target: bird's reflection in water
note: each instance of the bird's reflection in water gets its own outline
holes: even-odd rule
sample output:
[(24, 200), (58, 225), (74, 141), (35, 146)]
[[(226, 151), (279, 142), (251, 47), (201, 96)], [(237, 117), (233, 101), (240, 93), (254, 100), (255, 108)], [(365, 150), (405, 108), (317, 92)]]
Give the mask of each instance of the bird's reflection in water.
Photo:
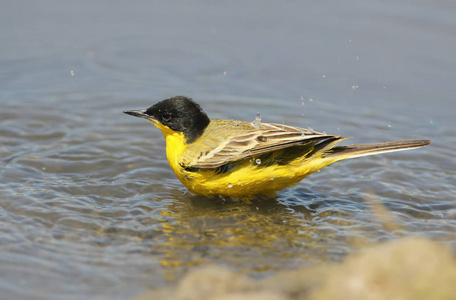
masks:
[[(174, 280), (190, 267), (202, 264), (213, 264), (224, 265), (235, 270), (243, 271), (258, 276), (264, 275), (271, 271), (296, 268), (298, 266), (317, 264), (329, 260), (339, 259), (347, 253), (347, 246), (343, 240), (337, 238), (340, 225), (352, 226), (357, 224), (349, 222), (350, 216), (340, 210), (330, 210), (326, 201), (319, 200), (314, 192), (306, 189), (299, 193), (295, 191), (289, 195), (269, 197), (256, 197), (248, 204), (231, 199), (225, 199), (186, 195), (178, 201), (173, 202), (161, 213), (168, 218), (168, 222), (162, 224), (162, 229), (166, 240), (162, 245), (165, 254), (160, 261), (165, 268), (165, 275), (170, 280)], [(292, 198), (298, 194), (300, 199)], [(337, 222), (343, 218), (344, 222)]]

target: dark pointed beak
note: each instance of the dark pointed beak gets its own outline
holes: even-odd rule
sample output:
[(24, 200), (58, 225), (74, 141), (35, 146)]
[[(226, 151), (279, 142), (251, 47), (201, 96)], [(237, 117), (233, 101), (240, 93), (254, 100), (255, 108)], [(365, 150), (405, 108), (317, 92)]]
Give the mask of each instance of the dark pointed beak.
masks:
[(124, 111), (125, 114), (131, 115), (137, 117), (148, 119), (152, 119), (152, 117), (146, 114), (146, 110), (130, 110), (128, 111)]

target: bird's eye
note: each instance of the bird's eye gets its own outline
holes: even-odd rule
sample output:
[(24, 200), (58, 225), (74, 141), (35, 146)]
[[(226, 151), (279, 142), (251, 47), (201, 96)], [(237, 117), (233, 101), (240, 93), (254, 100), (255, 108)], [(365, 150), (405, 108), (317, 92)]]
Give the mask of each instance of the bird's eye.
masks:
[(163, 123), (164, 122), (169, 122), (171, 119), (171, 115), (167, 113), (163, 113), (162, 116)]

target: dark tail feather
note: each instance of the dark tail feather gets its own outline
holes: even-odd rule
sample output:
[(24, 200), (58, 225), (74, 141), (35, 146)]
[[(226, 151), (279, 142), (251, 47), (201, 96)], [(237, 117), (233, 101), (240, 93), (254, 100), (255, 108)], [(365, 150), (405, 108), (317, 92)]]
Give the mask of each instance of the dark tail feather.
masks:
[(335, 159), (335, 161), (345, 159), (358, 157), (378, 154), (392, 152), (397, 151), (408, 150), (422, 147), (430, 144), (430, 140), (407, 140), (405, 141), (398, 141), (381, 143), (369, 144), (364, 144), (344, 146), (340, 146), (332, 148), (324, 153), (322, 157)]

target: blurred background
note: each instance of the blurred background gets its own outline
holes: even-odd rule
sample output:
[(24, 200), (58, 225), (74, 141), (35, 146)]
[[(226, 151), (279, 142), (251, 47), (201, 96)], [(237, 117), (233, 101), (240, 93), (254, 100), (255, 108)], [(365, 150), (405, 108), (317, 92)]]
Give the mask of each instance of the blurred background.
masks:
[[(424, 236), (455, 249), (456, 210), (455, 193), (455, 160), (456, 5), (455, 1), (237, 1), (223, 2), (203, 1), (39, 1), (0, 1), (0, 289), (2, 297), (38, 299), (122, 299), (138, 295), (149, 289), (171, 285), (198, 266), (218, 265), (259, 279), (282, 271), (340, 261), (364, 245), (411, 236)], [(432, 145), (423, 149), (341, 162), (310, 176), (295, 187), (281, 192), (273, 199), (258, 199), (251, 205), (193, 196), (182, 186), (168, 167), (162, 134), (148, 122), (122, 114), (125, 109), (142, 109), (172, 95), (192, 96), (212, 118), (252, 120), (259, 111), (264, 122), (284, 123), (351, 137), (350, 143), (383, 142), (404, 139), (432, 139)], [(386, 226), (376, 212), (380, 204), (395, 226)]]

